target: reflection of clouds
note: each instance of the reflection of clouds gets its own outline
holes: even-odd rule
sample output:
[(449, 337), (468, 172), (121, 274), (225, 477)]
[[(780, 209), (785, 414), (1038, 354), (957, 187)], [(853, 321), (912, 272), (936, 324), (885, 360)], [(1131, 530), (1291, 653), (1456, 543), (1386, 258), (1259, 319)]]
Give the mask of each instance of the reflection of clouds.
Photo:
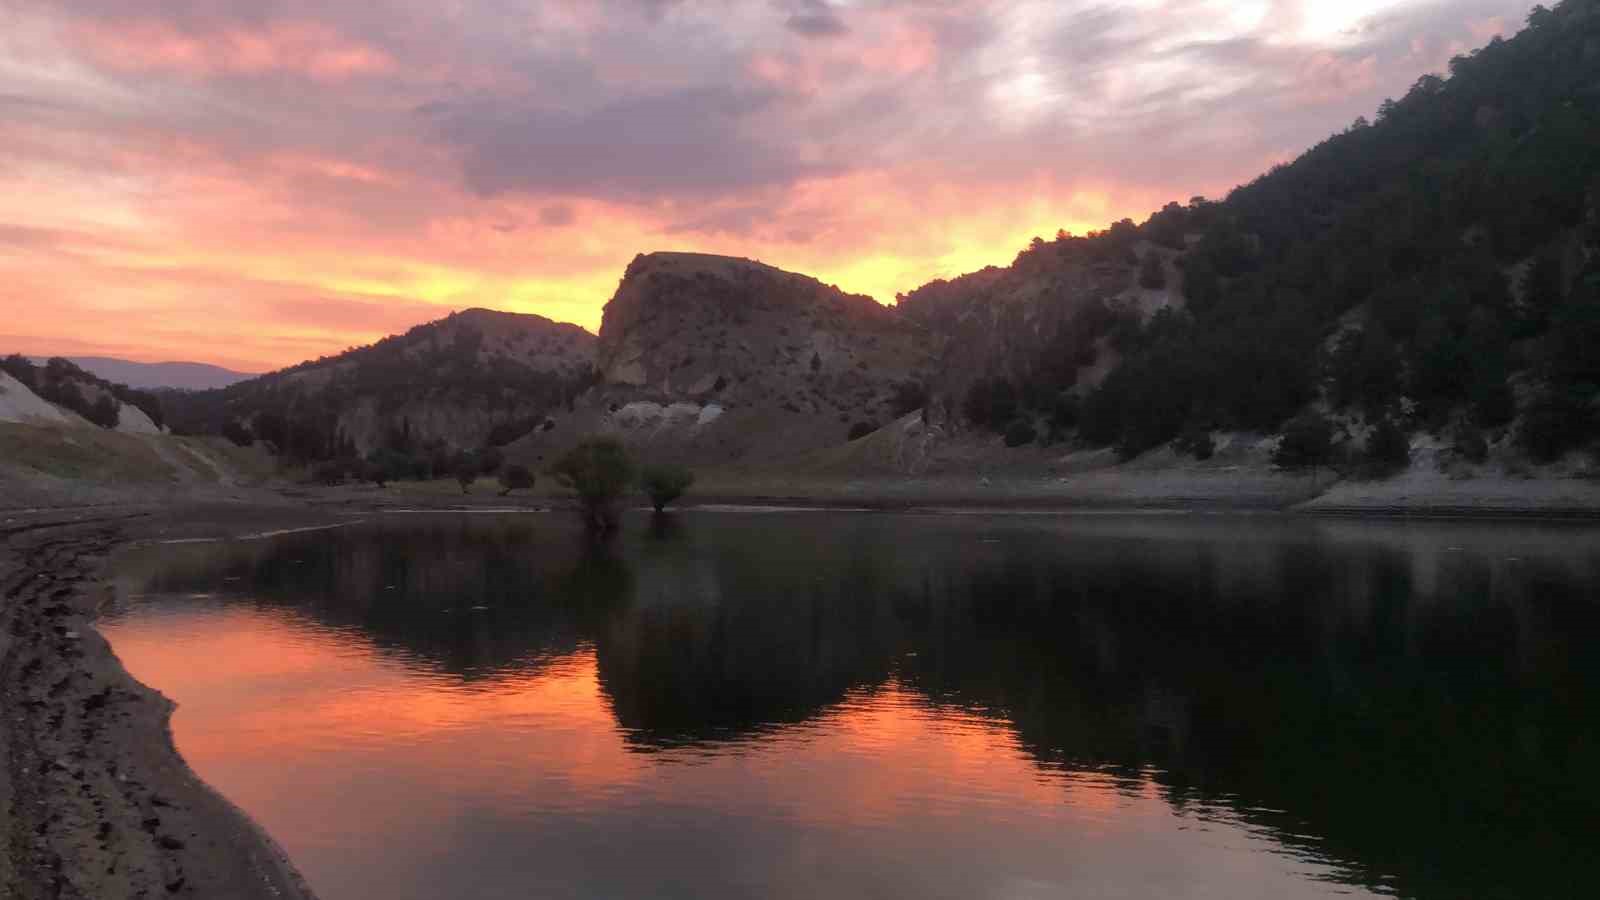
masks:
[[(132, 672), (178, 698), (180, 743), (246, 791), (282, 792), (269, 771), (290, 771), (322, 790), (418, 792), (414, 814), (447, 816), (475, 836), (487, 821), (516, 835), (545, 815), (576, 822), (574, 833), (539, 839), (603, 844), (622, 827), (632, 836), (732, 821), (761, 870), (802, 837), (853, 879), (874, 871), (845, 834), (900, 835), (909, 858), (958, 854), (972, 827), (992, 828), (1008, 877), (1031, 868), (1057, 879), (1060, 859), (1078, 859), (1085, 873), (1135, 846), (1172, 864), (1150, 875), (1157, 894), (1207, 861), (1172, 858), (1171, 819), (1241, 828), (1300, 857), (1349, 861), (1343, 881), (1460, 888), (1449, 847), (1481, 847), (1503, 816), (1525, 815), (1519, 833), (1538, 836), (1583, 802), (1581, 792), (1542, 793), (1577, 776), (1584, 754), (1559, 755), (1591, 719), (1582, 707), (1591, 675), (1570, 668), (1585, 606), (1568, 602), (1600, 578), (1592, 528), (1323, 520), (1289, 517), (930, 517), (693, 513), (655, 531), (639, 522), (601, 551), (575, 541), (570, 521), (427, 523), (357, 528), (248, 545), (160, 548), (184, 562), (147, 589), (188, 595), (249, 572), (248, 591), (230, 603), (186, 601), (124, 616), (110, 634)], [(1534, 837), (1502, 851), (1506, 872), (1552, 871), (1550, 845)], [(306, 773), (333, 752), (350, 755), (355, 774)], [(237, 666), (195, 679), (199, 647)], [(964, 871), (966, 896), (989, 890), (997, 873)], [(1419, 827), (1441, 805), (1462, 814)], [(486, 605), (463, 622), (440, 611)], [(1380, 823), (1364, 813), (1376, 803), (1389, 811)]]

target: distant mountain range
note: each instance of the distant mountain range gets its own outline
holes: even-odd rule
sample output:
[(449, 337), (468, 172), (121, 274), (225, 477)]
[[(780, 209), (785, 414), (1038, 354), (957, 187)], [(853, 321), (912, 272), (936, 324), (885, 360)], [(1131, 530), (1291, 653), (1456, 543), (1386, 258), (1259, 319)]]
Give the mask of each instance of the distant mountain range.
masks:
[[(66, 357), (90, 373), (109, 381), (142, 390), (164, 388), (187, 390), (209, 390), (227, 387), (256, 376), (208, 364), (189, 362), (170, 362), (146, 363), (107, 357)], [(41, 364), (46, 361), (46, 357), (38, 357), (34, 360)]]

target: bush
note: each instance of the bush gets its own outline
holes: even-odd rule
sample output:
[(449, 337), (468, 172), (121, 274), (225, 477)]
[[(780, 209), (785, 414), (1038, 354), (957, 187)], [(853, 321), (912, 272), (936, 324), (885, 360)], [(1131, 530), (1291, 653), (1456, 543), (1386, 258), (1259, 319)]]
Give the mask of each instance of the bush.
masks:
[(653, 465), (644, 467), (641, 473), (640, 484), (649, 497), (656, 512), (662, 512), (665, 506), (678, 499), (694, 482), (694, 474), (685, 467), (673, 465)]
[(1154, 250), (1150, 250), (1146, 254), (1140, 268), (1139, 279), (1140, 286), (1146, 289), (1157, 290), (1166, 288), (1167, 282), (1166, 274), (1161, 255)]
[(1012, 422), (1006, 427), (1004, 434), (1004, 443), (1009, 449), (1033, 443), (1037, 436), (1035, 428), (1028, 421), (1018, 419)]
[(1366, 444), (1365, 461), (1370, 472), (1386, 474), (1405, 468), (1410, 463), (1410, 444), (1408, 436), (1390, 417), (1385, 416), (1378, 421)]
[(874, 423), (864, 421), (860, 421), (851, 426), (848, 433), (847, 441), (854, 441), (866, 436), (878, 430), (879, 426)]
[(120, 405), (110, 394), (103, 394), (83, 412), (84, 417), (94, 424), (106, 429), (115, 429), (120, 422)]
[(527, 467), (516, 464), (505, 466), (500, 473), (499, 480), (502, 487), (501, 496), (506, 496), (515, 490), (525, 490), (533, 488), (535, 484), (535, 476)]
[(894, 384), (894, 396), (891, 402), (897, 419), (917, 410), (925, 408), (928, 400), (928, 393), (926, 385), (916, 381), (906, 381)]
[(348, 464), (343, 461), (333, 461), (317, 467), (312, 474), (313, 479), (316, 483), (328, 486), (337, 486), (344, 482), (348, 474)]
[(991, 379), (981, 379), (970, 386), (963, 407), (964, 416), (974, 424), (1002, 431), (1016, 415), (1018, 406), (1016, 391), (1010, 381), (1001, 375)]
[(39, 385), (37, 373), (37, 369), (29, 359), (18, 354), (13, 354), (0, 360), (0, 370), (5, 372), (32, 391), (37, 391)]
[(237, 446), (244, 447), (252, 446), (255, 440), (254, 435), (249, 428), (236, 419), (230, 419), (223, 427), (221, 432), (224, 437)]
[(499, 448), (489, 447), (482, 450), (477, 456), (478, 474), (489, 476), (497, 474), (504, 465), (504, 454)]
[(618, 499), (633, 480), (634, 465), (619, 440), (609, 437), (596, 437), (587, 440), (570, 450), (547, 470), (560, 484), (576, 493), (587, 525), (592, 531), (603, 533), (615, 530), (619, 520)]
[(413, 470), (411, 458), (404, 454), (388, 448), (381, 448), (370, 453), (362, 470), (362, 477), (381, 488), (391, 481), (397, 481), (410, 476)]
[(1289, 469), (1308, 468), (1315, 469), (1330, 462), (1332, 458), (1332, 426), (1324, 416), (1313, 413), (1296, 418), (1286, 425), (1273, 458), (1274, 465)]
[(1193, 456), (1197, 460), (1204, 461), (1213, 457), (1215, 450), (1215, 444), (1210, 431), (1198, 426), (1190, 426), (1173, 442), (1174, 450), (1180, 454)]
[(456, 468), (455, 477), (464, 495), (470, 493), (470, 489), (480, 473), (480, 468), (476, 461), (467, 456)]
[(1453, 438), (1453, 449), (1461, 457), (1475, 464), (1482, 464), (1488, 459), (1488, 443), (1481, 429), (1473, 425), (1463, 424), (1456, 429)]

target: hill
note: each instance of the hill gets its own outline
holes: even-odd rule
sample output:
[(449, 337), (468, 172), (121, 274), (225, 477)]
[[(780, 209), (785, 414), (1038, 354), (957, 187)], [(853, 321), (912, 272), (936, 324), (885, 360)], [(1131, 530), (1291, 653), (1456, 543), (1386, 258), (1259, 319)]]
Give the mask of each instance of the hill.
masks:
[[(145, 434), (160, 434), (164, 428), (164, 406), (155, 394), (112, 382), (88, 372), (66, 359), (56, 357), (39, 366), (19, 354), (0, 359), (0, 371), (4, 372), (14, 398), (5, 405), (15, 416), (8, 418), (0, 417), (0, 421), (48, 423), (55, 422), (76, 425), (92, 424), (106, 429)], [(53, 414), (44, 410), (41, 403), (53, 410)]]
[[(169, 362), (147, 363), (108, 357), (89, 356), (85, 357), (66, 357), (69, 361), (90, 373), (109, 382), (124, 384), (131, 388), (146, 390), (158, 389), (205, 390), (226, 387), (255, 376), (208, 364), (189, 362)], [(34, 358), (36, 363), (43, 364), (46, 359)]]
[(471, 308), (367, 346), (253, 378), (221, 390), (166, 396), (175, 428), (186, 433), (225, 433), (242, 444), (262, 439), (292, 461), (305, 462), (367, 455), (384, 448), (407, 454), (450, 453), (508, 441), (537, 426), (593, 383), (594, 337), (579, 327), (539, 317)]
[(599, 384), (575, 406), (575, 415), (547, 431), (535, 432), (508, 450), (540, 457), (593, 431), (616, 433), (653, 457), (705, 464), (752, 458), (778, 458), (845, 441), (853, 428), (870, 430), (922, 405), (923, 385), (935, 372), (935, 338), (925, 329), (864, 296), (847, 294), (812, 278), (744, 259), (685, 253), (656, 253), (635, 257), (605, 308), (597, 349)]
[[(533, 465), (592, 432), (616, 433), (647, 455), (702, 465), (793, 465), (830, 473), (1031, 471), (1037, 476), (1144, 458), (1148, 467), (1184, 456), (1255, 468), (1333, 466), (1376, 477), (1416, 462), (1467, 475), (1486, 464), (1512, 470), (1594, 448), (1600, 426), (1600, 198), (1600, 0), (1572, 0), (1534, 12), (1522, 33), (1451, 61), (1449, 76), (1423, 76), (1405, 96), (1218, 201), (1197, 198), (1087, 235), (1035, 239), (1011, 264), (916, 288), (890, 307), (751, 260), (682, 253), (637, 256), (607, 306), (598, 337), (542, 319), (470, 310), (375, 345), (191, 398), (181, 428), (254, 432), (299, 461), (431, 448), (479, 452), (491, 445)], [(897, 431), (848, 452), (826, 453), (897, 419)]]

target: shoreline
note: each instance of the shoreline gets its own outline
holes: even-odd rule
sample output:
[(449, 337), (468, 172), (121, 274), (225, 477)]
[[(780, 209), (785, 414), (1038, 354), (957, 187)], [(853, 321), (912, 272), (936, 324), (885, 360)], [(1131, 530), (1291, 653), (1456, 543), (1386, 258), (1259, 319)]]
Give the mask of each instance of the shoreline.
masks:
[(158, 523), (157, 509), (102, 516), (48, 517), (0, 531), (0, 707), (7, 733), (0, 747), (0, 808), (6, 809), (0, 856), (0, 893), (22, 900), (118, 897), (220, 897), (315, 900), (315, 896), (282, 848), (249, 816), (204, 782), (178, 753), (171, 728), (172, 701), (130, 676), (96, 627), (109, 556)]

